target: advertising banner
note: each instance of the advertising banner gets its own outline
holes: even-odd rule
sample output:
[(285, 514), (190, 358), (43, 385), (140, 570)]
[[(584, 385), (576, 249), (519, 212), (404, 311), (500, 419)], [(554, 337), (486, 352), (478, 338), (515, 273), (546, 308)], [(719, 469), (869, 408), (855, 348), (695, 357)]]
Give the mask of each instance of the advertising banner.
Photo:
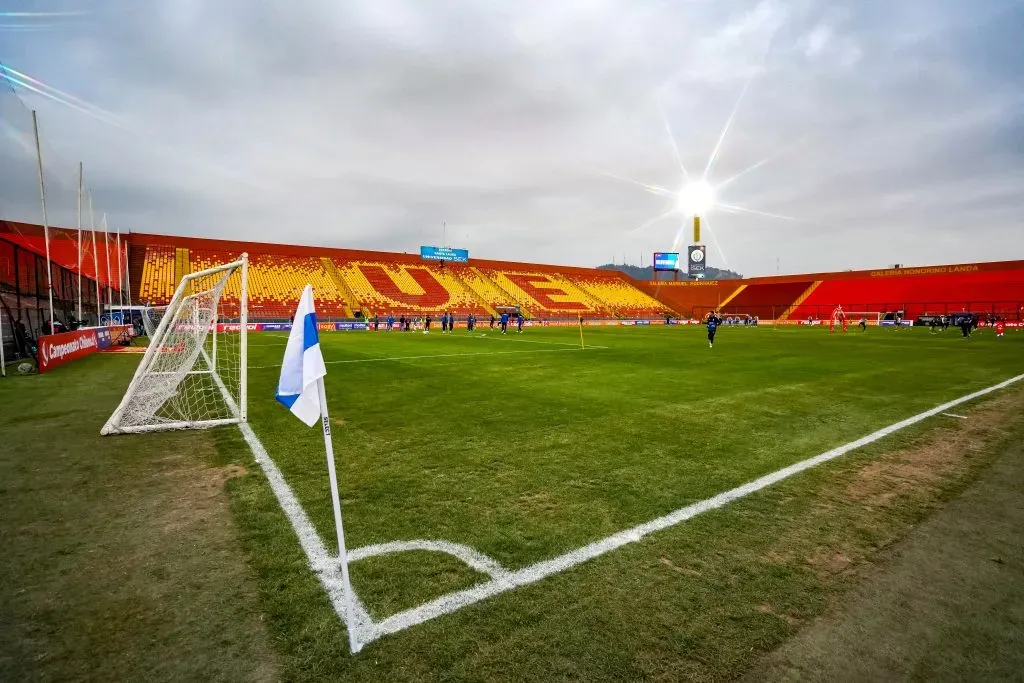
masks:
[(89, 329), (42, 336), (39, 340), (39, 371), (43, 373), (53, 368), (99, 351), (99, 345), (96, 329)]
[(108, 348), (112, 345), (112, 342), (109, 328), (98, 328), (95, 330), (98, 344), (98, 350), (104, 350)]
[(691, 275), (704, 273), (705, 269), (706, 253), (706, 247), (703, 245), (692, 245), (688, 247), (688, 273)]
[(424, 246), (420, 246), (421, 259), (461, 263), (468, 263), (468, 250), (464, 249), (454, 249), (446, 247)]
[[(242, 326), (238, 323), (217, 323), (217, 332), (240, 332)], [(247, 323), (247, 331), (251, 332), (262, 331), (264, 323)]]

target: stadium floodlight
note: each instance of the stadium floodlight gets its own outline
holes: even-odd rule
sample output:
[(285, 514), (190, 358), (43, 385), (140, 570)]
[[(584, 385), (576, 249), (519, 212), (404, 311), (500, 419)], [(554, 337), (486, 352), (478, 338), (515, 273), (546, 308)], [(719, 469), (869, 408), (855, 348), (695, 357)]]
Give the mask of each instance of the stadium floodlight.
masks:
[(101, 431), (103, 435), (207, 427), (246, 421), (247, 394), (247, 255), (243, 253), (239, 260), (187, 275), (183, 277), (150, 339), (149, 345), (121, 402)]
[(680, 192), (677, 199), (677, 207), (680, 212), (689, 216), (703, 216), (715, 205), (715, 193), (713, 188), (704, 180), (687, 183)]

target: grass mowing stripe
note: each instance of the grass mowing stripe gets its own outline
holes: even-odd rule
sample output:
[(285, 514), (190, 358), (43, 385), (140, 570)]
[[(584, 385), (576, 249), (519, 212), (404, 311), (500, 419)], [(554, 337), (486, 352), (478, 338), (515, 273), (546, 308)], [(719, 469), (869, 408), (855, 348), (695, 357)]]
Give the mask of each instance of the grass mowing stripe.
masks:
[[(465, 590), (457, 591), (375, 622), (360, 603), (351, 626), (357, 629), (356, 638), (361, 646), (383, 637), (453, 612), (475, 603), (566, 570), (628, 544), (634, 543), (655, 532), (674, 526), (705, 512), (716, 509), (806, 470), (834, 459), (950, 409), (1012, 385), (1024, 378), (1022, 374), (940, 405), (873, 432), (863, 437), (783, 468), (742, 485), (556, 557), (515, 571), (495, 572), (491, 580)], [(267, 474), (273, 488), (294, 527), (311, 565), (327, 591), (337, 613), (344, 619), (344, 594), (341, 588), (340, 569), (330, 557), (306, 514), (255, 434), (248, 425), (240, 425), (258, 462)], [(445, 553), (442, 542), (418, 540), (362, 547), (352, 551), (355, 557), (361, 558), (428, 545)], [(491, 558), (474, 551), (474, 556), (486, 562)], [(491, 567), (500, 567), (496, 560)]]
[[(552, 352), (581, 351), (585, 349), (575, 348), (550, 349), (515, 351), (477, 352), (465, 353), (420, 355), (357, 359), (329, 360), (324, 364), (360, 363), (439, 358), (500, 355), (511, 354), (526, 354)], [(278, 365), (250, 366), (250, 369), (262, 369), (277, 368), (282, 366)], [(600, 347), (587, 347), (591, 349)]]
[(371, 638), (375, 639), (450, 613), (485, 599), (558, 573), (626, 545), (640, 540), (649, 534), (671, 527), (705, 512), (716, 509), (799, 473), (864, 446), (949, 409), (1009, 386), (1023, 379), (1024, 375), (1018, 375), (1002, 382), (951, 401), (876, 431), (861, 438), (784, 468), (725, 492), (679, 509), (667, 515), (618, 533), (550, 560), (540, 562), (463, 591), (455, 592), (372, 624)]

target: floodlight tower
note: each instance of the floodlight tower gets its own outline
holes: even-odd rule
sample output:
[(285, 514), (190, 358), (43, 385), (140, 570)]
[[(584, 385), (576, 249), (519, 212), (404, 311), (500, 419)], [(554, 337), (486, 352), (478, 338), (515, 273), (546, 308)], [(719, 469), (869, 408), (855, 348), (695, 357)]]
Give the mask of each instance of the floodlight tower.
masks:
[[(693, 247), (701, 247), (700, 234), (701, 216), (706, 214), (715, 204), (714, 189), (704, 180), (688, 183), (681, 191), (678, 198), (678, 209), (684, 216), (692, 216), (693, 226)], [(688, 276), (694, 264), (694, 252), (691, 248), (688, 252)], [(704, 250), (701, 248), (699, 255), (699, 263), (703, 270), (703, 262)]]

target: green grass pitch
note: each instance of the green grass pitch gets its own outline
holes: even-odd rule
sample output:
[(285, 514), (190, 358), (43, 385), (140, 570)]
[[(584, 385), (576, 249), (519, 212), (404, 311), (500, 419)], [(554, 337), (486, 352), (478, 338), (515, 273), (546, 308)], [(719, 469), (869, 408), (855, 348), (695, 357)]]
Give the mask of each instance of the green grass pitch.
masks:
[[(323, 333), (321, 338), (348, 548), (420, 538), (464, 544), (514, 570), (557, 556), (848, 442), (922, 411), (1024, 372), (1024, 333), (1010, 332), (1002, 340), (985, 330), (964, 341), (957, 329), (931, 336), (926, 330), (874, 328), (835, 335), (823, 329), (720, 327), (714, 350), (708, 348), (703, 327), (586, 327), (583, 350), (576, 328), (527, 328), (522, 335), (493, 332)], [(487, 680), (695, 678), (718, 679), (736, 674), (824, 609), (837, 586), (806, 562), (806, 555), (839, 543), (865, 553), (908, 528), (959, 484), (956, 478), (883, 511), (826, 502), (863, 465), (893, 449), (920, 443), (946, 418), (936, 417), (750, 497), (553, 576), (375, 641), (356, 657), (349, 655), (344, 632), (268, 486), (235, 427), (213, 430), (198, 438), (214, 441), (217, 463), (242, 463), (251, 473), (228, 483), (230, 505), (286, 678), (344, 675), (347, 680), (418, 680), (441, 678)], [(336, 548), (321, 431), (306, 428), (273, 398), (287, 334), (263, 333), (249, 335), (249, 421), (330, 551)], [(351, 565), (354, 588), (375, 621), (487, 579), (448, 554), (410, 551), (366, 559)], [(82, 385), (102, 373), (125, 386), (135, 359), (104, 356), (60, 371)], [(108, 437), (122, 449), (159, 449), (171, 436)], [(96, 402), (95, 432), (119, 398), (111, 392)]]

